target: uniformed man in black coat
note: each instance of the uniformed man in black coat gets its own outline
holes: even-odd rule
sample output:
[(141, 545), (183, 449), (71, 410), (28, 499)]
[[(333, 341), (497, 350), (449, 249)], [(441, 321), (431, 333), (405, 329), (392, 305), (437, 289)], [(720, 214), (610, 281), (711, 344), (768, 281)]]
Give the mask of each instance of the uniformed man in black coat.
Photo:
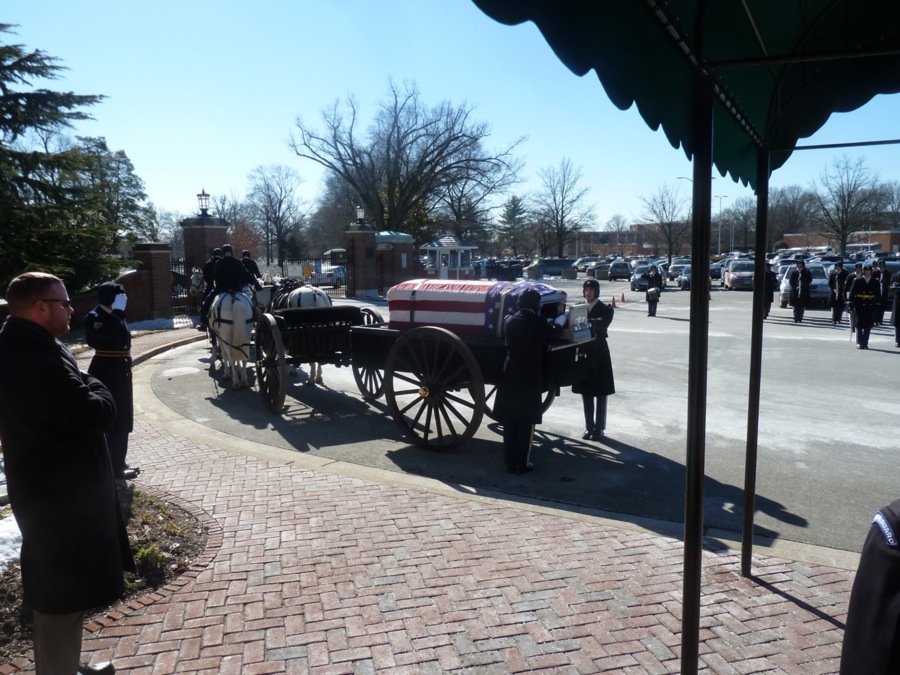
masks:
[(812, 280), (812, 273), (807, 269), (804, 261), (800, 260), (789, 274), (790, 298), (790, 302), (793, 308), (793, 318), (795, 323), (800, 323), (803, 319), (806, 307), (810, 298), (810, 287)]
[(240, 292), (244, 286), (252, 286), (258, 290), (262, 287), (257, 280), (246, 268), (242, 263), (233, 256), (233, 248), (227, 244), (222, 247), (223, 257), (215, 264), (214, 281), (217, 293), (226, 292)]
[(881, 295), (880, 284), (872, 275), (872, 265), (866, 264), (863, 268), (863, 275), (854, 281), (849, 293), (849, 300), (856, 316), (856, 333), (857, 349), (867, 350), (871, 329), (874, 324), (876, 311), (881, 304)]
[(112, 394), (100, 380), (80, 371), (74, 357), (57, 338), (68, 332), (73, 309), (63, 281), (49, 274), (27, 273), (13, 279), (6, 293), (9, 315), (0, 331), (0, 432), (10, 505), (22, 536), (20, 563), (24, 593), (23, 604), (34, 611), (34, 650), (37, 673), (114, 673), (111, 665), (80, 666), (84, 611), (114, 604), (124, 593), (123, 570), (134, 570), (126, 528), (118, 502), (105, 436), (115, 423), (116, 409)]
[(505, 319), (504, 326), (507, 352), (497, 390), (494, 412), (503, 429), (504, 458), (508, 473), (523, 474), (533, 469), (530, 454), (534, 425), (542, 421), (543, 381), (543, 360), (548, 342), (561, 334), (561, 328), (539, 315), (540, 294), (537, 290), (526, 288), (519, 297), (519, 311)]
[(129, 435), (133, 429), (133, 399), (131, 345), (131, 335), (125, 317), (127, 296), (123, 285), (107, 282), (97, 288), (98, 304), (85, 316), (84, 325), (87, 344), (95, 350), (88, 372), (105, 384), (112, 394), (116, 404), (116, 420), (112, 429), (106, 433), (115, 479), (135, 478), (137, 471), (126, 465)]
[(892, 276), (892, 287), (893, 292), (892, 309), (890, 324), (894, 326), (895, 342), (895, 347), (900, 348), (900, 270)]
[(216, 263), (222, 258), (222, 249), (217, 247), (213, 251), (212, 256), (205, 262), (203, 269), (203, 277), (206, 284), (206, 290), (200, 306), (198, 330), (205, 332), (207, 328), (207, 318), (210, 306), (216, 294), (214, 279), (214, 275)]
[(581, 438), (588, 440), (598, 440), (602, 438), (605, 430), (607, 413), (607, 397), (615, 393), (615, 386), (610, 352), (607, 341), (609, 325), (613, 319), (615, 309), (599, 300), (599, 283), (594, 279), (587, 279), (583, 285), (583, 294), (588, 306), (588, 318), (594, 339), (588, 348), (587, 377), (573, 386), (572, 391), (582, 396), (585, 421), (585, 431)]
[(841, 657), (840, 675), (894, 675), (900, 672), (900, 538), (900, 500), (896, 500), (876, 513), (864, 544), (850, 598)]
[(884, 315), (888, 308), (889, 296), (889, 292), (891, 284), (891, 276), (886, 267), (884, 259), (879, 259), (876, 264), (873, 270), (873, 277), (879, 282), (881, 302), (880, 306), (876, 308), (874, 320), (875, 325), (883, 325)]
[(252, 258), (249, 250), (243, 250), (241, 262), (250, 274), (256, 279), (261, 279), (262, 275), (256, 262)]
[(842, 262), (837, 261), (832, 272), (829, 274), (828, 283), (830, 289), (829, 304), (832, 310), (832, 324), (841, 324), (844, 306), (846, 302), (846, 291), (847, 271), (843, 269)]
[(770, 262), (765, 262), (764, 285), (764, 319), (768, 318), (770, 311), (778, 285), (778, 280), (777, 275), (773, 270)]

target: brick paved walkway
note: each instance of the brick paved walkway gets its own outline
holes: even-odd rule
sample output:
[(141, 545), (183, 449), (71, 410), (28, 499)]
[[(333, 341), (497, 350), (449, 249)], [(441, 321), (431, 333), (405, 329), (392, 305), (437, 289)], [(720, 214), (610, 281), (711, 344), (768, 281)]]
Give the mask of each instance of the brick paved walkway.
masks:
[[(89, 626), (84, 649), (94, 662), (113, 659), (121, 673), (214, 673), (675, 673), (679, 672), (682, 547), (679, 541), (549, 509), (532, 509), (506, 501), (432, 493), (243, 455), (203, 444), (138, 420), (129, 452), (144, 469), (137, 488), (161, 492), (200, 515), (212, 530), (206, 558), (178, 582)], [(704, 673), (836, 673), (853, 573), (839, 569), (756, 555), (753, 581), (740, 578), (738, 555), (705, 553), (700, 650)]]

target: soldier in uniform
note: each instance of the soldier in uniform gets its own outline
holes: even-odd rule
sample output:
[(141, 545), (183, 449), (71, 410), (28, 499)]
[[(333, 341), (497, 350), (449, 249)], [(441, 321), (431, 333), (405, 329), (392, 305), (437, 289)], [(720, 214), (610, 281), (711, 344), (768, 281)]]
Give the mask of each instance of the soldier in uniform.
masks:
[(862, 551), (850, 598), (840, 664), (840, 675), (890, 675), (900, 672), (900, 539), (900, 500), (896, 500), (875, 514)]
[(790, 303), (793, 308), (793, 318), (795, 323), (800, 323), (803, 319), (806, 307), (810, 298), (810, 285), (812, 281), (812, 274), (806, 267), (804, 260), (799, 260), (794, 268), (789, 274), (790, 298)]
[(598, 440), (603, 437), (606, 425), (607, 397), (615, 393), (614, 377), (610, 352), (607, 342), (608, 328), (613, 318), (615, 309), (599, 300), (599, 283), (594, 279), (587, 279), (583, 285), (583, 294), (589, 308), (588, 315), (594, 339), (589, 349), (587, 365), (588, 377), (572, 386), (572, 391), (582, 396), (585, 421), (585, 432), (581, 437), (585, 440)]
[(133, 399), (131, 345), (131, 334), (126, 322), (125, 311), (127, 296), (123, 285), (106, 281), (97, 288), (98, 304), (85, 316), (84, 323), (87, 344), (96, 351), (87, 372), (99, 380), (111, 391), (116, 407), (116, 417), (114, 425), (106, 434), (114, 477), (118, 480), (136, 477), (138, 472), (126, 463), (129, 435), (133, 429)]
[(222, 247), (223, 257), (215, 264), (214, 281), (216, 289), (216, 294), (223, 292), (240, 292), (244, 286), (251, 286), (259, 290), (261, 286), (256, 277), (251, 274), (242, 263), (233, 256), (233, 248), (227, 244)]
[(849, 294), (849, 299), (856, 315), (856, 321), (857, 349), (867, 350), (870, 332), (875, 320), (875, 313), (881, 304), (880, 283), (873, 278), (871, 265), (866, 264), (863, 268), (863, 275), (855, 280)]
[(879, 284), (881, 292), (881, 303), (875, 312), (875, 325), (882, 325), (885, 312), (887, 308), (891, 283), (891, 277), (885, 266), (885, 260), (879, 259), (876, 263), (875, 269), (873, 269), (873, 276)]
[(772, 266), (770, 262), (765, 262), (764, 287), (764, 301), (765, 307), (764, 318), (768, 318), (778, 284), (777, 274), (772, 270)]
[(203, 277), (206, 284), (206, 290), (200, 308), (200, 320), (197, 329), (203, 332), (207, 331), (207, 317), (211, 303), (215, 296), (214, 273), (216, 264), (222, 257), (222, 249), (217, 247), (213, 251), (211, 256), (204, 265), (203, 270)]
[(839, 261), (835, 263), (833, 271), (829, 274), (828, 283), (830, 289), (829, 304), (832, 310), (832, 324), (841, 324), (843, 311), (846, 300), (846, 290), (847, 272), (843, 268), (842, 262)]
[[(857, 262), (854, 266), (854, 270), (848, 276), (846, 280), (845, 287), (848, 296), (856, 279), (862, 276), (862, 263)], [(848, 311), (851, 330), (851, 334), (855, 333), (857, 320), (856, 313), (853, 308), (853, 305), (848, 303)]]
[(254, 278), (259, 279), (263, 277), (256, 262), (252, 258), (249, 250), (243, 250), (241, 262), (250, 274), (254, 276)]
[(890, 323), (894, 326), (895, 342), (896, 347), (900, 348), (900, 270), (893, 275), (891, 288), (894, 294), (892, 304), (892, 311)]
[(534, 426), (542, 421), (543, 365), (543, 355), (549, 341), (561, 333), (561, 327), (539, 316), (540, 292), (529, 288), (523, 291), (519, 299), (519, 311), (504, 320), (507, 352), (496, 394), (495, 413), (503, 428), (504, 459), (508, 473), (521, 474), (533, 470), (530, 455)]

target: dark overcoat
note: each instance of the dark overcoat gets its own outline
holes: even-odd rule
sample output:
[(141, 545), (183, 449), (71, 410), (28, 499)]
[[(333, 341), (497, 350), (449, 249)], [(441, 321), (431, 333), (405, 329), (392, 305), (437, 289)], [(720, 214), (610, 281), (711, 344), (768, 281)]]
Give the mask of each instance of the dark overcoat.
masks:
[(255, 287), (260, 287), (257, 281), (238, 259), (231, 256), (225, 256), (216, 262), (214, 274), (214, 281), (217, 292), (228, 291), (239, 292), (243, 286), (248, 285)]
[(874, 325), (875, 313), (881, 302), (880, 282), (873, 277), (867, 279), (864, 275), (855, 279), (849, 291), (849, 299), (857, 318), (857, 327), (870, 328)]
[(789, 274), (790, 298), (790, 305), (795, 306), (799, 304), (805, 306), (809, 303), (810, 297), (810, 285), (812, 281), (812, 273), (805, 267), (801, 270), (795, 267)]
[(897, 327), (900, 326), (900, 272), (896, 272), (892, 278), (892, 286), (894, 290), (894, 294), (892, 302), (892, 312), (890, 321), (890, 325)]
[(764, 273), (764, 301), (769, 304), (773, 302), (778, 283), (777, 273), (768, 268)]
[(97, 351), (87, 371), (102, 382), (112, 393), (116, 406), (116, 420), (111, 432), (129, 433), (133, 432), (133, 405), (132, 360), (130, 355), (131, 335), (125, 320), (124, 312), (117, 310), (110, 311), (99, 305), (86, 314), (84, 324), (87, 344)]
[(10, 316), (0, 330), (0, 432), (10, 504), (22, 534), (21, 565), (25, 605), (42, 613), (59, 614), (86, 610), (114, 602), (124, 593), (123, 569), (134, 569), (123, 518), (120, 510), (105, 435), (115, 420), (115, 405), (109, 391), (98, 379), (81, 372), (67, 348), (36, 323)]
[(608, 329), (616, 310), (598, 299), (590, 309), (588, 315), (594, 340), (592, 340), (587, 349), (588, 357), (587, 362), (588, 376), (571, 387), (574, 393), (586, 394), (594, 396), (607, 396), (615, 393), (614, 377), (610, 351), (607, 343)]
[(829, 296), (828, 307), (830, 308), (838, 304), (842, 306), (845, 302), (846, 292), (846, 286), (848, 275), (846, 270), (833, 270), (829, 275), (828, 284), (831, 291)]
[(850, 598), (841, 657), (840, 675), (893, 675), (900, 672), (900, 547), (900, 499), (880, 510), (873, 521), (863, 547)]
[(494, 410), (496, 418), (501, 422), (508, 421), (526, 424), (537, 424), (541, 422), (544, 385), (543, 370), (544, 356), (548, 343), (559, 333), (559, 327), (548, 322), (531, 311), (521, 310), (505, 320), (505, 334), (507, 353), (498, 385)]

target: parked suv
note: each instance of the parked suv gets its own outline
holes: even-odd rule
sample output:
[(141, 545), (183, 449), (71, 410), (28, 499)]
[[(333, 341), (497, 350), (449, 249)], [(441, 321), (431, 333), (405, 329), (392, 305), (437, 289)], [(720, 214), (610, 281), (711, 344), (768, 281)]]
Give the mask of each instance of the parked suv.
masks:
[(632, 275), (632, 267), (628, 262), (622, 261), (618, 261), (611, 263), (608, 272), (608, 281), (614, 281), (618, 279), (622, 279), (629, 280)]

